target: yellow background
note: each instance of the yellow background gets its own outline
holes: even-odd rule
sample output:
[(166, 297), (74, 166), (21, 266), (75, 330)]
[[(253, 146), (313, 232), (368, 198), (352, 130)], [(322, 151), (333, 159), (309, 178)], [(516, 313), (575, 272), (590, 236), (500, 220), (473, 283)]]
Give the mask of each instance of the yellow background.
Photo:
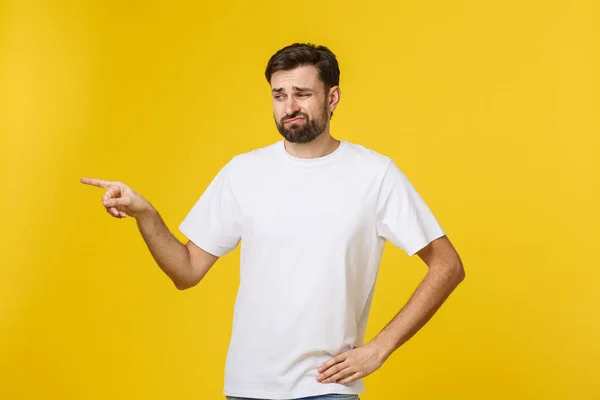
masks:
[[(361, 399), (600, 399), (600, 264), (598, 260), (600, 125), (600, 7), (598, 1), (459, 1), (147, 2), (108, 1), (86, 2), (6, 0), (0, 3), (1, 256), (0, 260), (0, 399), (219, 399), (238, 277), (238, 250), (218, 262), (200, 286), (179, 293), (153, 262), (132, 219), (116, 220), (105, 213), (100, 200), (103, 190), (79, 184), (80, 176), (122, 180), (153, 202), (177, 237), (185, 239), (176, 228), (217, 171), (234, 155), (281, 140), (272, 119), (269, 87), (262, 76), (267, 60), (276, 50), (297, 40), (328, 45), (340, 61), (342, 98), (331, 125), (334, 137), (359, 143), (392, 157), (415, 184), (458, 248), (468, 273), (464, 282), (427, 326), (366, 380), (367, 392)], [(399, 310), (427, 270), (422, 262), (389, 245), (385, 251), (367, 335), (372, 338)]]

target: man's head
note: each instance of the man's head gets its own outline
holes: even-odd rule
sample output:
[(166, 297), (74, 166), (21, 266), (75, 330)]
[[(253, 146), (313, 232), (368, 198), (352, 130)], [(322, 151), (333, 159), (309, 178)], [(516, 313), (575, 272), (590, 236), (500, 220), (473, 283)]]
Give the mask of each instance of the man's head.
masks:
[(265, 76), (272, 89), (272, 93), (274, 116), (278, 130), (287, 141), (298, 143), (307, 143), (313, 140), (327, 129), (331, 118), (340, 98), (339, 79), (340, 73), (338, 63), (334, 54), (324, 46), (318, 46), (297, 43), (283, 48), (273, 55), (267, 65)]

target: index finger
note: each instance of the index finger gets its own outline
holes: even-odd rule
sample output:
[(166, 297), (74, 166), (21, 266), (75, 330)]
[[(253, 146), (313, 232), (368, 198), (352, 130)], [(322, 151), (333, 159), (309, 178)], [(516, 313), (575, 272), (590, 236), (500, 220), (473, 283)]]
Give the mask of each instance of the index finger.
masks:
[(80, 179), (81, 183), (82, 183), (107, 189), (108, 189), (111, 184), (111, 182), (99, 179), (91, 178), (82, 178)]
[(318, 369), (319, 372), (322, 372), (326, 370), (334, 365), (339, 363), (345, 361), (346, 357), (344, 353), (335, 356), (331, 358), (325, 363), (321, 365)]

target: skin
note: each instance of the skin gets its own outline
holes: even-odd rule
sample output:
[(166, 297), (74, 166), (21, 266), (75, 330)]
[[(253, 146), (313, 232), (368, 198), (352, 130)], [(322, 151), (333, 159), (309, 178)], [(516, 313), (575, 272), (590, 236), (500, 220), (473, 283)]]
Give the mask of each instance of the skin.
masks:
[(139, 230), (157, 264), (172, 281), (178, 289), (183, 290), (193, 287), (204, 277), (217, 260), (218, 257), (205, 251), (190, 241), (184, 245), (170, 232), (157, 210), (147, 200), (124, 183), (116, 181), (109, 181), (91, 178), (81, 178), (81, 183), (101, 188), (106, 191), (102, 197), (102, 203), (105, 209), (112, 217), (120, 219), (131, 217), (135, 218)]
[[(337, 355), (318, 367), (318, 382), (348, 384), (371, 374), (382, 366), (392, 353), (405, 343), (427, 323), (464, 278), (465, 274), (461, 258), (446, 235), (433, 241), (417, 253), (428, 268), (428, 272), (407, 303), (375, 338), (363, 345)], [(156, 209), (144, 198), (122, 182), (81, 177), (81, 183), (105, 189), (102, 204), (109, 215), (121, 219), (129, 216), (135, 218), (138, 227), (152, 255), (159, 266), (181, 291), (197, 285), (219, 258), (203, 250), (190, 241), (184, 244), (172, 235)], [(300, 158), (313, 158), (322, 157), (334, 151), (341, 142), (332, 137), (330, 131), (330, 117), (340, 101), (340, 89), (337, 85), (327, 90), (313, 66), (304, 66), (288, 71), (278, 71), (271, 76), (273, 113), (276, 123), (280, 124), (292, 134), (310, 120), (320, 123), (324, 130), (308, 143), (302, 143), (284, 140), (285, 147), (290, 155)], [(290, 119), (297, 115), (305, 117), (294, 120)]]
[[(300, 158), (315, 158), (324, 156), (332, 152), (339, 146), (340, 142), (332, 137), (330, 131), (330, 117), (340, 101), (340, 89), (338, 85), (327, 90), (319, 77), (318, 70), (312, 66), (302, 66), (295, 69), (275, 72), (271, 77), (272, 103), (275, 120), (283, 123), (285, 128), (291, 129), (294, 124), (299, 127), (309, 122), (302, 118), (291, 123), (285, 121), (291, 116), (299, 114), (307, 114), (311, 120), (318, 120), (325, 119), (323, 132), (315, 139), (308, 143), (296, 143), (285, 140), (285, 147), (290, 155)], [(327, 115), (322, 115), (325, 108)]]
[(431, 242), (417, 253), (420, 258), (428, 267), (428, 272), (407, 303), (375, 338), (363, 345), (333, 357), (318, 368), (319, 375), (316, 380), (323, 383), (333, 383), (348, 384), (371, 374), (382, 366), (392, 353), (411, 338), (415, 333), (425, 325), (464, 278), (465, 274), (462, 262), (457, 252), (446, 235)]
[[(417, 254), (428, 267), (428, 272), (408, 302), (374, 339), (361, 346), (337, 355), (318, 367), (319, 374), (316, 380), (322, 383), (333, 383), (348, 384), (371, 374), (382, 366), (392, 353), (413, 336), (430, 319), (466, 275), (459, 255), (447, 236), (443, 236), (420, 250)], [(293, 156), (304, 158), (320, 157), (329, 154), (337, 148), (339, 142), (330, 135), (330, 116), (340, 101), (340, 89), (336, 86), (328, 90), (320, 80), (317, 69), (311, 66), (303, 66), (293, 70), (276, 72), (271, 77), (274, 117), (287, 128), (291, 123), (284, 124), (288, 117), (306, 113), (310, 119), (318, 119), (324, 107), (328, 113), (324, 131), (314, 141), (307, 143), (291, 143), (285, 140), (286, 150)], [(299, 125), (308, 123), (303, 118), (294, 122)]]

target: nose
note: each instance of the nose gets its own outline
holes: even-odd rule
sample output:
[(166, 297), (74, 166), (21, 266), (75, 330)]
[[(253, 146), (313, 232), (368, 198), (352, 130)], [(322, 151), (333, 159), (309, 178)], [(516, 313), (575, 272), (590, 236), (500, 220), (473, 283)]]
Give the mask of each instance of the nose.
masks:
[(295, 98), (293, 97), (295, 96), (289, 96), (286, 101), (286, 113), (288, 116), (293, 114), (300, 110), (299, 104), (297, 103)]

